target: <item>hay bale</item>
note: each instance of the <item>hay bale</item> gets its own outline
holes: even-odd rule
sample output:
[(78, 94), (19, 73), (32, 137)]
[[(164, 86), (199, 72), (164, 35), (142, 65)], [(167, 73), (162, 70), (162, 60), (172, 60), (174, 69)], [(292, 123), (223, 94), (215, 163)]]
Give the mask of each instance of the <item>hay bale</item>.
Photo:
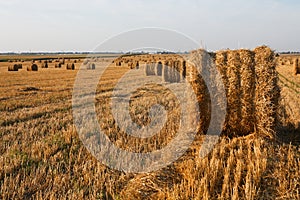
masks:
[(168, 72), (169, 74), (168, 69), (168, 61), (166, 61), (163, 63), (162, 70), (162, 81), (165, 82), (169, 82)]
[[(140, 68), (139, 61), (138, 61), (136, 62), (135, 63), (135, 67), (134, 65), (135, 69), (139, 69)], [(140, 60), (140, 62), (141, 62), (141, 61)]]
[(156, 67), (155, 63), (147, 63), (145, 68), (145, 72), (146, 76), (151, 76), (156, 75), (155, 72), (155, 67)]
[(275, 58), (275, 54), (270, 48), (266, 46), (261, 46), (263, 47), (258, 47), (254, 50), (255, 54), (255, 64), (256, 80), (255, 103), (255, 107), (256, 113), (255, 111), (256, 121), (256, 130), (258, 134), (270, 137), (271, 138), (276, 138), (275, 129), (276, 131), (277, 116), (276, 111), (277, 113), (278, 102), (280, 94), (280, 90), (278, 86), (278, 76), (275, 67), (276, 67)]
[(41, 64), (41, 68), (48, 68), (48, 63), (49, 62), (45, 61)]
[(19, 69), (18, 65), (16, 64), (12, 65), (9, 65), (8, 67), (8, 71), (18, 71)]
[(62, 66), (62, 64), (60, 63), (56, 63), (55, 66), (55, 68), (61, 68)]
[(155, 68), (155, 75), (160, 76), (162, 76), (162, 69), (163, 67), (162, 62), (158, 62), (156, 67)]
[(14, 67), (18, 67), (16, 68), (21, 69), (23, 68), (23, 65), (20, 63), (18, 64), (14, 64)]
[(212, 81), (217, 81), (212, 77), (210, 75), (210, 66), (212, 62), (212, 61), (209, 55), (205, 50), (201, 49), (199, 49), (191, 52), (189, 58), (190, 64), (189, 62), (189, 67), (190, 79), (188, 80), (192, 86), (192, 87), (197, 98), (198, 103), (198, 107), (200, 112), (198, 115), (199, 122), (197, 127), (198, 131), (202, 134), (206, 134), (208, 129), (211, 117), (210, 102), (210, 95), (208, 89), (204, 80), (202, 76), (206, 76), (213, 80), (209, 80)]
[(227, 62), (228, 68), (227, 67), (228, 86), (227, 105), (228, 123), (227, 121), (229, 127), (231, 127), (227, 129), (225, 134), (227, 134), (231, 136), (238, 136), (240, 135), (241, 125), (240, 127), (241, 119), (241, 85), (240, 70), (241, 64), (239, 55), (238, 51), (229, 51), (227, 55)]
[(133, 68), (134, 63), (132, 62), (128, 62), (128, 66), (130, 69), (134, 69)]
[(297, 57), (294, 61), (294, 66), (293, 64), (294, 68), (294, 75), (300, 74), (300, 66), (298, 58)]
[[(227, 71), (228, 65), (227, 67), (228, 53), (230, 51), (219, 51), (216, 53), (215, 64), (216, 62), (216, 67), (220, 73), (221, 74), (222, 82), (224, 86), (226, 97), (228, 96), (229, 81), (228, 80)], [(229, 132), (226, 130), (230, 129), (230, 127), (228, 123), (228, 119), (229, 117), (228, 113), (227, 113), (225, 121), (223, 127), (223, 133)], [(228, 111), (228, 108), (227, 109)]]
[(256, 85), (255, 80), (255, 65), (254, 54), (252, 51), (248, 50), (240, 50), (239, 52), (241, 63), (241, 96), (242, 94), (241, 101), (241, 128), (240, 133), (243, 135), (247, 135), (254, 132), (255, 116), (255, 108), (254, 104), (255, 100), (255, 89)]
[(186, 72), (187, 74), (186, 69), (186, 61), (182, 61), (181, 66), (181, 78), (180, 79), (182, 80), (186, 78)]
[(73, 63), (69, 63), (66, 65), (66, 69), (69, 70), (75, 70), (75, 64)]
[(93, 63), (88, 63), (86, 67), (87, 70), (95, 70), (95, 64)]
[(62, 66), (63, 65), (65, 64), (65, 59), (63, 58), (64, 59), (60, 59), (59, 62)]
[(37, 64), (33, 63), (33, 64), (27, 67), (27, 71), (38, 71), (38, 67)]

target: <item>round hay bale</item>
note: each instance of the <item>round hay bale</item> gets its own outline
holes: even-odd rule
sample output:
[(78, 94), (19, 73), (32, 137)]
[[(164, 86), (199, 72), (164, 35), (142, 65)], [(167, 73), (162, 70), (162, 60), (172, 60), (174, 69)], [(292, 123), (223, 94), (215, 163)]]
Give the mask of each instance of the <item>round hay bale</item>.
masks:
[(27, 67), (27, 71), (38, 71), (38, 68), (37, 64), (33, 64)]
[(63, 66), (59, 63), (56, 63), (55, 66), (55, 68), (61, 68)]
[(139, 61), (138, 61), (136, 62), (135, 63), (135, 67), (134, 65), (135, 69), (139, 69)]
[(257, 47), (254, 51), (255, 53), (255, 64), (256, 80), (255, 103), (256, 129), (258, 134), (266, 136), (272, 138), (276, 138), (277, 111), (280, 94), (280, 90), (278, 86), (278, 75), (276, 69), (275, 56), (274, 52), (268, 46)]
[(69, 63), (66, 65), (66, 69), (69, 70), (75, 70), (75, 64), (73, 63)]
[(91, 63), (91, 65), (90, 65), (92, 70), (95, 70), (95, 63)]
[(19, 68), (17, 64), (13, 64), (15, 65), (9, 65), (8, 67), (8, 71), (18, 71)]
[(45, 61), (41, 64), (41, 68), (48, 68), (48, 63), (49, 62)]

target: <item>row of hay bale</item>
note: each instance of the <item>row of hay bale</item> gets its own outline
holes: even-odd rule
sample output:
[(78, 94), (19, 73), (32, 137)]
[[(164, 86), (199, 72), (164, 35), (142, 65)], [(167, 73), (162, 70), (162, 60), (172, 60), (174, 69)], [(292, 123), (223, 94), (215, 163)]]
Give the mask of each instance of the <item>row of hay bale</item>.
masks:
[[(8, 67), (8, 71), (19, 71), (17, 70), (22, 69), (22, 64), (12, 64), (14, 65), (9, 65)], [(27, 68), (27, 71), (38, 71), (38, 67), (39, 68), (37, 64), (35, 63), (30, 64)], [(73, 63), (69, 63), (66, 65), (66, 69), (69, 70), (75, 70), (75, 64)], [(48, 62), (46, 61), (44, 62), (40, 65), (42, 69), (43, 68), (48, 68)], [(61, 68), (63, 65), (60, 63), (56, 63), (55, 66), (55, 68)]]
[[(280, 90), (278, 86), (278, 76), (276, 70), (275, 54), (270, 48), (264, 46), (254, 49), (253, 51), (244, 49), (240, 50), (233, 50), (219, 51), (211, 57), (206, 51), (195, 51), (191, 53), (191, 61), (195, 63), (200, 60), (200, 66), (196, 66), (197, 70), (194, 69), (194, 72), (188, 71), (194, 77), (188, 80), (198, 89), (195, 94), (198, 96), (199, 106), (202, 113), (209, 113), (209, 95), (202, 77), (197, 76), (195, 71), (199, 71), (204, 76), (210, 69), (212, 64), (206, 63), (213, 63), (219, 72), (223, 83), (227, 99), (227, 110), (225, 122), (222, 130), (223, 134), (231, 137), (245, 135), (255, 132), (262, 135), (272, 138), (276, 137), (276, 127), (277, 119), (276, 115), (280, 94)], [(209, 124), (209, 117), (202, 117), (200, 119), (201, 129), (206, 131)], [(202, 59), (206, 57), (209, 59)]]
[(156, 63), (155, 62), (149, 63), (146, 64), (145, 69), (145, 75), (148, 76), (162, 76), (162, 81), (165, 82), (176, 83), (181, 82), (185, 77), (186, 79), (186, 61), (178, 60), (167, 60), (163, 61), (160, 61)]
[[(18, 71), (18, 70), (23, 68), (23, 65), (21, 64), (12, 64), (14, 65), (9, 65), (8, 67), (8, 71)], [(27, 71), (38, 71), (38, 66), (34, 63), (32, 64), (31, 65), (27, 67)]]
[(8, 71), (18, 71), (18, 70), (23, 68), (23, 65), (21, 64), (12, 64), (14, 65), (9, 65), (8, 67)]

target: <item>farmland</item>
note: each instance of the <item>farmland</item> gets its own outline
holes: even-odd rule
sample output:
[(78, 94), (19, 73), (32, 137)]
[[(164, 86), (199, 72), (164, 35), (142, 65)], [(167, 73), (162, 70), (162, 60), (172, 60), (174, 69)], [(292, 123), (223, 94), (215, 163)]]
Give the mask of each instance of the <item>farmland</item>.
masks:
[[(36, 71), (27, 71), (26, 67), (31, 65), (32, 59), (40, 66), (42, 57), (23, 56), (15, 57), (1, 57), (0, 68), (0, 168), (0, 199), (24, 199), (28, 198), (39, 199), (300, 199), (300, 75), (295, 76), (290, 62), (278, 63), (276, 69), (279, 75), (280, 98), (277, 114), (279, 120), (277, 124), (277, 140), (272, 139), (252, 133), (244, 136), (234, 137), (222, 136), (212, 151), (204, 158), (199, 157), (199, 148), (203, 139), (203, 135), (198, 135), (189, 149), (180, 159), (160, 170), (154, 172), (137, 174), (121, 172), (110, 168), (102, 164), (92, 156), (82, 143), (74, 126), (72, 111), (72, 93), (77, 73), (85, 55), (73, 57), (53, 56), (59, 59), (65, 59), (65, 63), (75, 63), (75, 70), (66, 70), (66, 64), (59, 68), (55, 68), (56, 60), (49, 64), (48, 68), (40, 68)], [(128, 66), (122, 66), (116, 67), (112, 65), (106, 69), (97, 87), (96, 98), (96, 108), (100, 125), (103, 129), (108, 130), (106, 134), (117, 146), (137, 152), (145, 152), (161, 148), (169, 142), (174, 136), (171, 130), (176, 129), (179, 105), (170, 92), (157, 85), (150, 86), (151, 91), (147, 93), (145, 88), (140, 88), (132, 100), (132, 105), (137, 107), (145, 102), (154, 102), (153, 95), (169, 97), (168, 102), (159, 102), (170, 108), (168, 112), (172, 120), (168, 124), (153, 140), (142, 140), (129, 138), (117, 132), (112, 115), (107, 109), (110, 102), (110, 96), (115, 84), (128, 70)], [(105, 67), (110, 65), (115, 58), (108, 56), (99, 56), (96, 67)], [(16, 71), (8, 71), (9, 60), (22, 60), (23, 68)], [(146, 123), (147, 119), (136, 117), (136, 121), (140, 123)], [(146, 115), (141, 110), (141, 116)], [(142, 95), (142, 99), (136, 98)]]

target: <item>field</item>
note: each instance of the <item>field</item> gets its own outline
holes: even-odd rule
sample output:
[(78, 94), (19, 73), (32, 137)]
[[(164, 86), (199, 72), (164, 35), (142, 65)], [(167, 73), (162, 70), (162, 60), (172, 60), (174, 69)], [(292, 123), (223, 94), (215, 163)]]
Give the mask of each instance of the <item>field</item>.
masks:
[[(107, 167), (96, 160), (83, 145), (75, 129), (72, 113), (72, 95), (74, 83), (78, 69), (83, 59), (75, 64), (75, 70), (66, 70), (65, 66), (61, 68), (55, 68), (53, 63), (49, 63), (49, 68), (41, 68), (36, 72), (25, 71), (34, 57), (17, 57), (23, 60), (23, 68), (17, 72), (7, 72), (8, 62), (0, 62), (0, 199), (163, 199), (300, 199), (300, 75), (294, 76), (292, 65), (278, 65), (279, 83), (281, 90), (281, 97), (278, 112), (279, 121), (278, 128), (279, 140), (272, 140), (252, 134), (242, 137), (222, 137), (213, 150), (204, 158), (199, 157), (199, 148), (204, 136), (198, 135), (189, 150), (176, 162), (156, 172), (138, 174), (121, 172)], [(154, 139), (142, 140), (127, 137), (118, 131), (112, 115), (108, 109), (111, 94), (114, 86), (121, 77), (128, 71), (128, 67), (117, 67), (111, 66), (106, 71), (98, 84), (96, 98), (96, 110), (101, 112), (98, 117), (101, 127), (107, 130), (106, 134), (117, 146), (137, 152), (146, 152), (160, 148), (169, 142), (174, 136), (171, 130), (177, 127), (178, 103), (174, 100), (170, 91), (162, 89), (160, 85), (152, 85), (150, 92), (141, 87), (132, 98), (133, 109), (146, 102), (154, 102), (158, 100), (152, 96), (168, 96), (168, 102), (160, 102), (169, 108), (168, 113), (172, 120), (168, 124)], [(138, 123), (149, 123), (143, 118), (145, 112), (132, 109), (133, 116)], [(101, 57), (98, 62), (103, 68), (112, 62), (113, 58), (109, 57)], [(16, 58), (6, 57), (2, 60), (15, 60)], [(72, 57), (68, 63), (76, 58)], [(132, 77), (133, 81), (139, 77)]]

